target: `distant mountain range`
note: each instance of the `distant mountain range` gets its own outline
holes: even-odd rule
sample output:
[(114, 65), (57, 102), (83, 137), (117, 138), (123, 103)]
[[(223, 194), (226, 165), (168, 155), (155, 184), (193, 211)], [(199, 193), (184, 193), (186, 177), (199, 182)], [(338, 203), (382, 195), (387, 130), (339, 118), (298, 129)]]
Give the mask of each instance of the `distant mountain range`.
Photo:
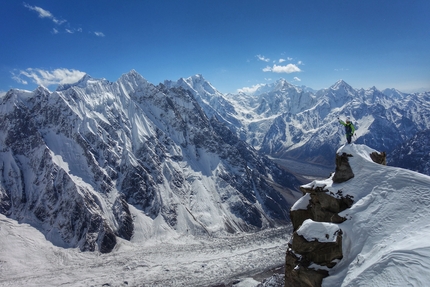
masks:
[(332, 159), (337, 148), (346, 142), (343, 126), (338, 123), (338, 117), (344, 120), (349, 115), (357, 130), (353, 139), (356, 143), (367, 145), (390, 154), (400, 145), (420, 132), (430, 128), (430, 92), (407, 94), (394, 89), (387, 89), (380, 91), (374, 87), (366, 90), (353, 88), (341, 79), (329, 88), (316, 91), (303, 87), (297, 87), (282, 79), (274, 83), (263, 86), (251, 94), (240, 93), (222, 95), (199, 75), (185, 79), (181, 79), (175, 83), (169, 82), (170, 86), (181, 86), (193, 92), (207, 114), (215, 115), (242, 139), (264, 154), (279, 158), (292, 158), (303, 161), (333, 165)]
[[(395, 90), (354, 89), (342, 80), (327, 89), (317, 91), (292, 85), (283, 79), (262, 87), (252, 94), (222, 94), (200, 75), (153, 85), (133, 70), (114, 82), (85, 76), (75, 84), (60, 85), (54, 93), (40, 86), (35, 91), (11, 90), (0, 99), (0, 213), (36, 227), (55, 245), (67, 247), (78, 247), (82, 250), (109, 252), (115, 247), (118, 238), (129, 240), (134, 236), (149, 238), (167, 233), (171, 234), (212, 235), (255, 231), (289, 223), (289, 209), (299, 196), (297, 178), (270, 160), (266, 156), (331, 165), (335, 152), (345, 142), (344, 131), (337, 118), (351, 117), (357, 129), (354, 141), (388, 153), (414, 137), (417, 133), (430, 129), (430, 93), (405, 94)], [(395, 151), (399, 156), (405, 153), (404, 148)], [(406, 152), (414, 154), (418, 147)], [(424, 164), (420, 171), (428, 171)]]

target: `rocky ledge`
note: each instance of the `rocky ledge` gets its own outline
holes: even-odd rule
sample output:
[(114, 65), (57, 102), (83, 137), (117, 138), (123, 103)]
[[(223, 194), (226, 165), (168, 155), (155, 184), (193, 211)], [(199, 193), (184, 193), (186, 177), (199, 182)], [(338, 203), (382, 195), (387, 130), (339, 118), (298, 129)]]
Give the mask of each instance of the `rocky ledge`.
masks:
[[(339, 183), (348, 181), (355, 176), (348, 160), (353, 155), (345, 153), (336, 154), (336, 167), (335, 172), (328, 180), (322, 181), (315, 181), (311, 183), (300, 187), (303, 195), (290, 210), (290, 215), (294, 230), (294, 232), (289, 243), (289, 247), (286, 253), (285, 286), (292, 287), (312, 287), (321, 286), (323, 279), (329, 275), (329, 271), (343, 258), (342, 247), (342, 230), (339, 224), (348, 219), (339, 215), (339, 213), (351, 207), (354, 202), (354, 197), (339, 189), (336, 193), (326, 189), (327, 182), (334, 183)], [(383, 153), (373, 153), (369, 155), (374, 162), (385, 165), (387, 156)]]

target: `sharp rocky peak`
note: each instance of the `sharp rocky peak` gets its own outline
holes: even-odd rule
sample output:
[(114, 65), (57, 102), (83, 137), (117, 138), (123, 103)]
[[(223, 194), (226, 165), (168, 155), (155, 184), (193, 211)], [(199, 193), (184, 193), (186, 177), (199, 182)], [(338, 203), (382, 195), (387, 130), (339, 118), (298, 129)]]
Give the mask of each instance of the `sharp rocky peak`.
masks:
[(349, 90), (353, 90), (353, 89), (349, 84), (344, 81), (345, 80), (339, 79), (341, 80), (338, 80), (335, 84), (330, 87), (330, 89), (335, 90), (344, 89)]

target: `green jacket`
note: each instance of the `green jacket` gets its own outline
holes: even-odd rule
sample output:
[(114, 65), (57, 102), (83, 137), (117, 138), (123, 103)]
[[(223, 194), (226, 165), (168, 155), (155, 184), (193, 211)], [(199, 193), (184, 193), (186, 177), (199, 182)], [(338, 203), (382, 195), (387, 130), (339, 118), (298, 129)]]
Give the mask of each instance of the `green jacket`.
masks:
[(352, 136), (354, 134), (355, 130), (355, 128), (353, 124), (352, 123), (352, 122), (347, 123), (343, 122), (345, 121), (339, 120), (339, 124), (340, 123), (345, 126), (346, 137), (347, 136)]

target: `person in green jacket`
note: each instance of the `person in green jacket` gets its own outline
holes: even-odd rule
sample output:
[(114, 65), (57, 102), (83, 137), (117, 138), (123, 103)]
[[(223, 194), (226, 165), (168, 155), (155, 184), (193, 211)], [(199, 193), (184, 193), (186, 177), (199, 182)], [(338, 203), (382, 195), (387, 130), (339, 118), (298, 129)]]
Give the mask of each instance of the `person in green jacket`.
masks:
[(338, 118), (339, 122), (340, 123), (345, 126), (346, 137), (348, 142), (348, 144), (350, 144), (355, 131), (355, 128), (351, 121), (349, 117), (347, 117), (346, 120), (346, 122), (343, 121)]

